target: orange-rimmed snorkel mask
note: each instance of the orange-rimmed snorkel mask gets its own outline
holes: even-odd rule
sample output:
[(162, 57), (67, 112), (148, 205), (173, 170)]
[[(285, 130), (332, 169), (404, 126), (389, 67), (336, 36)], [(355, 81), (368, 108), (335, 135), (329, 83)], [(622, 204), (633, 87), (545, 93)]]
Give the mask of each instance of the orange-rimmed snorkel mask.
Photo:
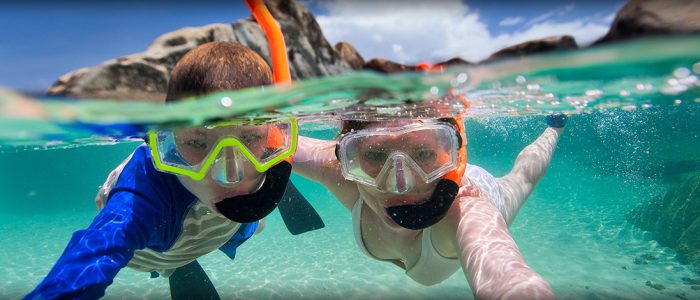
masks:
[(457, 194), (462, 177), (466, 169), (466, 136), (461, 118), (424, 119), (417, 122), (411, 121), (403, 125), (381, 126), (381, 121), (353, 121), (356, 128), (342, 135), (336, 148), (336, 155), (339, 161), (344, 178), (375, 189), (384, 193), (390, 193), (400, 197), (411, 192), (417, 184), (428, 184), (436, 182), (435, 187), (429, 198), (422, 203), (391, 206), (386, 208), (388, 215), (394, 222), (403, 227), (416, 230), (428, 227), (438, 222), (445, 216)]

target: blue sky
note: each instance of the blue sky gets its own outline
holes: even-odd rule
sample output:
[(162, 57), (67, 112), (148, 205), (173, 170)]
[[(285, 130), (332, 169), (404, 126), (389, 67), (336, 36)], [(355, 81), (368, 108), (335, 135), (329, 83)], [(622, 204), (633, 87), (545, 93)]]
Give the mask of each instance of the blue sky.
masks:
[[(505, 1), (469, 0), (405, 1), (357, 0), (353, 1), (301, 0), (316, 16), (329, 42), (347, 41), (354, 45), (365, 58), (382, 57), (405, 63), (424, 61), (435, 62), (456, 56), (475, 61), (481, 60), (500, 48), (530, 39), (565, 33), (572, 34), (580, 44), (589, 43), (606, 33), (615, 13), (625, 2), (620, 0), (604, 1)], [(112, 58), (142, 51), (160, 34), (188, 26), (199, 26), (212, 23), (230, 23), (250, 15), (241, 1), (153, 1), (142, 3), (134, 1), (27, 1), (16, 4), (4, 4), (0, 12), (0, 85), (33, 92), (45, 90), (61, 75), (76, 69), (95, 65)]]

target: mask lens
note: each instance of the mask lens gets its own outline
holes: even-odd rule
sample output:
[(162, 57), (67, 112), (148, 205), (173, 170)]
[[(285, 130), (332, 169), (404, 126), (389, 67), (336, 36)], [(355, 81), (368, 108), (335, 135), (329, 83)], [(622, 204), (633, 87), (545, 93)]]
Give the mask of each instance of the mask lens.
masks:
[[(340, 143), (339, 155), (343, 172), (347, 179), (375, 186), (381, 189), (382, 184), (379, 183), (392, 170), (405, 178), (418, 176), (417, 180), (427, 183), (436, 180), (457, 167), (459, 150), (456, 130), (451, 125), (443, 124), (422, 124), (411, 128), (407, 128), (357, 131), (344, 137)], [(397, 159), (400, 155), (401, 163), (397, 166)], [(401, 184), (397, 176), (396, 184)]]
[[(173, 130), (165, 130), (149, 133), (154, 161), (156, 168), (162, 171), (188, 176), (196, 180), (202, 179), (207, 169), (213, 165), (216, 161), (221, 160), (220, 153), (231, 148), (235, 149), (236, 160), (248, 160), (258, 172), (263, 172), (281, 160), (293, 154), (297, 130), (296, 123), (292, 121), (257, 125), (242, 124), (233, 122), (223, 122), (210, 125)], [(224, 155), (227, 161), (230, 155)]]

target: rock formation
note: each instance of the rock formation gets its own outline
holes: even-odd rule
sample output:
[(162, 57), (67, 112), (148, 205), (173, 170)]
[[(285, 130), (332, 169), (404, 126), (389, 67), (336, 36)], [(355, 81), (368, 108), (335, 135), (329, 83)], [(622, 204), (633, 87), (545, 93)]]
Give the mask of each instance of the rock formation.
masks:
[(609, 31), (604, 37), (594, 43), (597, 44), (655, 35), (680, 34), (687, 34), (700, 32), (700, 1), (684, 0), (630, 0), (617, 14)]
[(365, 64), (365, 60), (363, 58), (352, 45), (347, 42), (340, 42), (335, 45), (335, 50), (339, 53), (340, 57), (344, 60), (355, 70), (361, 70)]
[(504, 48), (494, 53), (483, 62), (489, 62), (500, 59), (506, 58), (519, 57), (534, 54), (559, 50), (575, 49), (579, 47), (573, 37), (568, 35), (561, 36), (552, 36), (540, 39), (528, 41), (524, 42)]
[(662, 245), (675, 249), (677, 253), (677, 258), (681, 263), (692, 265), (696, 271), (700, 274), (700, 172), (687, 175), (681, 182), (672, 186), (663, 198), (659, 198), (640, 206), (631, 212), (627, 219), (632, 223), (643, 230), (651, 232), (653, 238)]
[(459, 57), (455, 57), (445, 61), (439, 62), (434, 65), (438, 66), (442, 66), (447, 68), (457, 66), (464, 66), (473, 65), (473, 63), (465, 60)]
[(363, 69), (376, 71), (382, 73), (390, 74), (394, 73), (410, 71), (414, 71), (416, 69), (415, 66), (401, 64), (388, 60), (381, 58), (374, 58), (364, 64)]

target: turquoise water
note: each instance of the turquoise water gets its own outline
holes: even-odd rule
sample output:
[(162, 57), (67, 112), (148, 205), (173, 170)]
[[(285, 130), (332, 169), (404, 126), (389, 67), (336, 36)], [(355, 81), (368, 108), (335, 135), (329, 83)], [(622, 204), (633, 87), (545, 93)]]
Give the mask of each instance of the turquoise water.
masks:
[[(385, 88), (375, 102), (394, 102), (429, 94), (432, 87), (454, 86), (473, 101), (467, 124), (469, 161), (500, 177), (508, 172), (518, 152), (540, 134), (545, 127), (542, 115), (554, 110), (572, 113), (547, 174), (519, 214), (510, 231), (528, 263), (549, 281), (560, 299), (700, 299), (700, 288), (686, 280), (700, 278), (700, 273), (675, 259), (675, 250), (659, 245), (651, 236), (626, 222), (630, 210), (663, 194), (685, 174), (700, 172), (700, 89), (697, 84), (700, 38), (688, 38), (651, 41), (563, 54), (470, 69), (453, 70), (447, 75), (392, 77), (353, 77), (354, 84), (344, 77), (309, 83), (283, 91), (266, 91), (266, 104), (275, 104), (282, 111), (270, 115), (326, 110), (345, 106), (371, 89)], [(18, 119), (4, 111), (0, 145), (0, 233), (3, 243), (0, 252), (0, 298), (18, 298), (30, 291), (45, 275), (62, 252), (73, 231), (86, 227), (97, 212), (92, 199), (109, 172), (139, 144), (134, 142), (116, 143), (113, 138), (95, 137), (92, 132), (70, 131), (56, 126), (55, 122), (68, 122), (71, 109), (78, 120), (88, 122), (108, 113), (111, 119), (158, 123), (170, 119), (201, 119), (222, 113), (216, 110), (217, 98), (199, 105), (207, 113), (185, 117), (182, 111), (193, 107), (175, 107), (165, 115), (151, 116), (150, 105), (125, 106), (115, 113), (112, 104), (57, 102), (41, 106), (60, 110), (43, 119)], [(327, 228), (298, 236), (289, 235), (276, 211), (269, 219), (264, 232), (244, 244), (233, 262), (217, 251), (200, 260), (223, 298), (287, 299), (349, 298), (426, 299), (472, 298), (471, 292), (461, 271), (442, 283), (428, 288), (415, 283), (397, 267), (365, 257), (354, 242), (350, 214), (321, 186), (294, 175), (292, 180), (321, 213)], [(106, 298), (169, 298), (167, 279), (148, 279), (148, 274), (123, 269), (107, 291)], [(303, 134), (324, 138), (335, 136), (332, 127), (317, 122), (302, 125)], [(120, 116), (120, 111), (143, 111), (140, 115)], [(285, 103), (285, 93), (296, 96), (294, 104)], [(465, 82), (455, 84), (462, 74), (467, 74)], [(251, 92), (246, 97), (259, 97), (263, 93)], [(240, 113), (261, 112), (254, 107)], [(33, 148), (53, 150), (25, 151)], [(10, 128), (24, 128), (23, 133)]]

